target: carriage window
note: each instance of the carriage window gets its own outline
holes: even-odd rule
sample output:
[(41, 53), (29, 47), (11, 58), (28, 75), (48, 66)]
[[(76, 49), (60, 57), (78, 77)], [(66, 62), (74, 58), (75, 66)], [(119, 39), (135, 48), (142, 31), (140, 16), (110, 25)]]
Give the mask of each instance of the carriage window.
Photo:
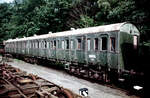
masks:
[(51, 42), (49, 42), (49, 50), (51, 47)]
[(78, 39), (78, 41), (77, 48), (80, 49), (81, 49), (81, 39)]
[(87, 39), (87, 49), (89, 52), (91, 45), (91, 40), (89, 39)]
[[(31, 42), (31, 48), (33, 48), (33, 42)], [(21, 44), (22, 44), (22, 43), (21, 42)]]
[(37, 48), (37, 42), (35, 40), (35, 48)]
[(13, 43), (11, 43), (11, 48), (13, 48)]
[[(27, 44), (28, 43), (24, 42), (24, 48), (26, 48)], [(16, 48), (16, 44), (15, 42), (15, 46)]]
[(59, 46), (60, 41), (58, 39), (57, 41), (57, 46), (59, 50), (60, 48), (60, 44)]
[(54, 40), (53, 50), (54, 49), (56, 49), (56, 40)]
[(102, 37), (102, 50), (107, 50), (107, 38), (106, 37)]
[[(30, 40), (30, 48), (32, 48), (32, 42)], [(19, 44), (19, 49), (20, 47), (20, 42)]]
[(47, 41), (46, 45), (47, 43), (47, 50), (49, 47), (49, 42)]
[(69, 40), (66, 40), (66, 49), (69, 49)]
[[(26, 48), (26, 42), (24, 42), (24, 48)], [(15, 43), (14, 46), (15, 47), (16, 47)]]
[[(21, 43), (21, 47), (19, 48), (23, 48), (23, 42), (19, 42)], [(11, 48), (13, 48), (13, 43), (10, 44), (12, 45)]]
[[(33, 41), (33, 48), (35, 48), (35, 43)], [(22, 45), (24, 44), (23, 42)]]
[(50, 42), (51, 48), (52, 50), (53, 48), (53, 41)]
[(42, 48), (42, 41), (41, 40), (39, 45), (40, 47), (38, 48)]
[[(34, 42), (32, 42), (32, 48), (34, 48)], [(22, 44), (22, 43), (21, 42), (21, 44)]]
[(42, 44), (42, 40), (40, 43), (40, 47), (42, 50), (43, 45)]
[[(30, 42), (28, 40), (28, 48), (30, 48)], [(19, 48), (19, 43), (17, 43), (17, 48)]]
[(40, 48), (40, 42), (38, 40), (37, 44), (38, 42), (38, 48)]
[(73, 44), (73, 40), (71, 40), (71, 49), (74, 49)]
[[(30, 42), (30, 48), (32, 48), (32, 42)], [(20, 44), (20, 43), (19, 42), (19, 44)], [(20, 48), (20, 47), (19, 46), (19, 48)]]
[[(31, 46), (31, 44), (29, 40), (28, 47), (29, 49)], [(19, 42), (18, 44), (18, 49), (19, 47)]]
[(60, 48), (64, 49), (65, 47), (64, 41), (62, 41), (62, 47)]
[[(28, 43), (26, 41), (26, 45), (25, 48), (29, 47), (28, 46)], [(17, 49), (17, 42), (15, 46)]]
[(41, 48), (43, 48), (43, 40), (41, 43)]
[(111, 42), (110, 46), (111, 44), (111, 51), (115, 51), (115, 39), (116, 38), (112, 37), (110, 38)]
[[(35, 43), (33, 41), (33, 48), (35, 48)], [(23, 46), (23, 43), (22, 44)]]
[(47, 42), (45, 40), (44, 45), (45, 50), (47, 47)]
[(98, 50), (98, 38), (95, 38), (94, 41), (94, 49), (97, 50)]
[(44, 42), (42, 40), (42, 48), (46, 47), (44, 46)]
[(41, 40), (40, 45), (41, 50), (43, 47), (43, 42)]
[(37, 48), (37, 42), (35, 40), (35, 48)]
[(37, 40), (37, 48), (39, 48), (39, 42)]
[(37, 41), (37, 48), (39, 48), (39, 41)]
[(15, 43), (13, 42), (12, 44), (12, 48), (15, 48)]
[(40, 47), (42, 50), (42, 41), (40, 41)]
[(45, 49), (45, 41), (43, 41), (43, 49)]
[(38, 41), (35, 43), (37, 44), (36, 48), (38, 48)]
[[(36, 43), (35, 40), (33, 46), (34, 44), (34, 48), (36, 48)], [(23, 44), (24, 46), (24, 43)]]
[[(19, 48), (19, 45), (17, 41), (17, 48)], [(8, 47), (10, 47), (8, 46)], [(8, 44), (9, 45), (9, 44)]]
[[(22, 42), (22, 48), (24, 48), (24, 42)], [(13, 49), (14, 47), (14, 42), (13, 44)]]

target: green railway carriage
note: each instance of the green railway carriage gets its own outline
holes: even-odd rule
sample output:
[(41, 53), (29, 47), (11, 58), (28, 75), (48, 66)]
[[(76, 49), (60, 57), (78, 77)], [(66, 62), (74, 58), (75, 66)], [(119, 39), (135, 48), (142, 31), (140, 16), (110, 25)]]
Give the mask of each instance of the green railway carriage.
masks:
[(41, 35), (35, 35), (31, 37), (27, 37), (16, 39), (12, 39), (5, 41), (5, 50), (7, 53), (24, 55), (26, 56), (39, 57), (44, 58), (50, 60), (61, 61), (70, 64), (75, 64), (82, 65), (90, 67), (95, 65), (99, 68), (100, 67), (106, 67), (111, 69), (122, 70), (126, 70), (126, 66), (132, 66), (131, 61), (132, 63), (132, 59), (131, 59), (134, 49), (136, 50), (139, 40), (139, 31), (133, 24), (125, 22), (123, 23), (119, 23), (101, 26), (92, 27), (79, 29), (74, 29), (69, 31), (65, 31), (56, 33), (52, 33)]

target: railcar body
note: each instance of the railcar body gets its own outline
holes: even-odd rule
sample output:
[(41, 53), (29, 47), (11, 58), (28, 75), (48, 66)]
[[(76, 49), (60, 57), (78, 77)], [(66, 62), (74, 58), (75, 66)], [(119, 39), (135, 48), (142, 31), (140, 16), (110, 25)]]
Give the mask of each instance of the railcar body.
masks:
[[(5, 52), (14, 56), (20, 57), (29, 62), (33, 62), (37, 63), (37, 60), (43, 61), (47, 63), (47, 61), (55, 62), (59, 62), (63, 63), (65, 69), (70, 73), (87, 78), (98, 80), (109, 83), (115, 83), (120, 81), (128, 84), (125, 86), (134, 87), (138, 85), (142, 87), (144, 86), (144, 72), (138, 70), (141, 65), (138, 66), (136, 62), (138, 53), (139, 35), (140, 34), (137, 28), (133, 24), (126, 22), (122, 22), (124, 23), (119, 23), (101, 26), (92, 27), (77, 29), (73, 29), (73, 30), (47, 34), (41, 35), (36, 35), (29, 37), (10, 39), (4, 42), (5, 48)], [(57, 66), (59, 65), (54, 65)]]
[(5, 42), (5, 50), (7, 53), (24, 55), (29, 56), (47, 58), (45, 59), (53, 60), (64, 61), (65, 63), (82, 65), (89, 66), (94, 66), (99, 67), (103, 66), (108, 68), (120, 70), (125, 70), (126, 66), (131, 66), (133, 50), (136, 49), (139, 41), (139, 31), (133, 24), (125, 22), (124, 23), (120, 23), (101, 26), (93, 27), (78, 29), (67, 31), (55, 33), (51, 33), (42, 35), (36, 35), (31, 37), (27, 37), (16, 39), (10, 39), (6, 41)]

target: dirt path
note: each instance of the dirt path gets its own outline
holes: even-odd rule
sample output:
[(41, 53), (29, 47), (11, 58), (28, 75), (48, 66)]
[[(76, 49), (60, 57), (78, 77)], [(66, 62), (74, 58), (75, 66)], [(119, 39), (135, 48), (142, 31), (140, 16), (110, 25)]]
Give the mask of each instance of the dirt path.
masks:
[(95, 83), (90, 82), (82, 79), (76, 78), (78, 77), (72, 76), (70, 75), (65, 72), (58, 70), (52, 69), (41, 65), (31, 64), (27, 63), (23, 61), (14, 59), (13, 62), (9, 62), (7, 63), (15, 67), (19, 68), (24, 71), (27, 71), (28, 73), (32, 73), (41, 77), (56, 84), (65, 87), (63, 88), (67, 88), (78, 94), (79, 94), (79, 89), (82, 88), (88, 88), (89, 92), (89, 97), (92, 98), (139, 98), (135, 96), (128, 96), (125, 92), (115, 89), (105, 86)]

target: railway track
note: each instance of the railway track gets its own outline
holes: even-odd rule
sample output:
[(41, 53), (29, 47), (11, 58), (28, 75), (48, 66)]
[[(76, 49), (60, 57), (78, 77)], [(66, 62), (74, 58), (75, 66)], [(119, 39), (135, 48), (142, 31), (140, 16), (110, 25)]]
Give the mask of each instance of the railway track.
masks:
[(4, 63), (2, 64), (0, 64), (0, 98), (82, 98), (82, 96), (78, 95), (67, 89), (59, 86), (53, 83), (41, 78), (37, 76), (32, 74), (28, 74), (25, 72), (20, 70), (20, 69), (12, 67), (13, 66)]

